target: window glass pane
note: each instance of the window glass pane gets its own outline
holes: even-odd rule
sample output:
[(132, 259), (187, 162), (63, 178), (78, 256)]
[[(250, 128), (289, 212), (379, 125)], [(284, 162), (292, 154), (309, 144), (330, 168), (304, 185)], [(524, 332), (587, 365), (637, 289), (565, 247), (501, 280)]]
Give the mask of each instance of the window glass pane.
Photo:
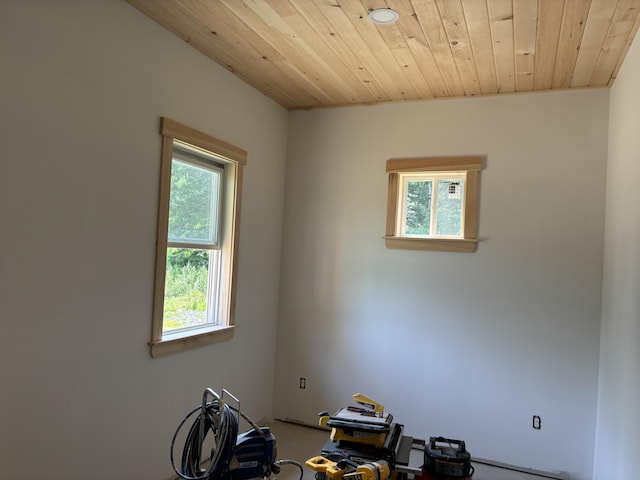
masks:
[(464, 193), (464, 183), (463, 179), (457, 179), (440, 179), (438, 183), (438, 190), (436, 220), (436, 235), (449, 236), (462, 236), (462, 217)]
[(207, 323), (207, 298), (209, 294), (209, 284), (210, 250), (167, 248), (167, 254), (164, 305), (163, 320), (163, 332), (179, 329), (203, 325)]
[(220, 204), (220, 182), (221, 172), (201, 167), (174, 159), (172, 163), (169, 221), (169, 241), (196, 242), (214, 244), (218, 244), (218, 224)]
[(432, 193), (433, 185), (432, 180), (407, 180), (407, 191), (405, 200), (406, 204), (404, 222), (406, 235), (430, 235)]

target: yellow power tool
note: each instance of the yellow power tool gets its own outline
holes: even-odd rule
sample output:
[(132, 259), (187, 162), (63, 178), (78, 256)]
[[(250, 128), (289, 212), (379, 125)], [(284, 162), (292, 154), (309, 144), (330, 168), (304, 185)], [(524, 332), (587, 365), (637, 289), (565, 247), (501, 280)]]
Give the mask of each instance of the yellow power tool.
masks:
[(384, 413), (384, 406), (368, 397), (360, 393), (356, 393), (358, 394), (353, 395), (354, 400), (359, 404), (373, 411), (375, 416), (382, 417)]
[(389, 414), (385, 414), (383, 405), (360, 393), (356, 393), (352, 398), (363, 407), (354, 407), (350, 406), (342, 409), (332, 416), (325, 412), (320, 413), (319, 425), (331, 427), (330, 440), (336, 442), (344, 441), (359, 445), (367, 445), (377, 448), (382, 448), (389, 434), (393, 417)]
[(387, 461), (381, 460), (374, 462), (359, 464), (347, 459), (343, 459), (336, 462), (330, 460), (322, 456), (317, 456), (310, 459), (305, 462), (306, 466), (317, 472), (325, 474), (329, 480), (388, 480), (391, 474), (390, 467)]

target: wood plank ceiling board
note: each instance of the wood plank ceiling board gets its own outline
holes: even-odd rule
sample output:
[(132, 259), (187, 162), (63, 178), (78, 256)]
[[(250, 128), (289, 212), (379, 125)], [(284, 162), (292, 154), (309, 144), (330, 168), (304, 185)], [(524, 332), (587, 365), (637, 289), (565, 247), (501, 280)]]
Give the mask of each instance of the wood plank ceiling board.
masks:
[[(439, 98), (498, 94), (539, 90), (611, 86), (640, 24), (640, 0), (124, 0), (222, 66), (287, 109), (317, 108)], [(397, 23), (381, 25), (372, 23), (367, 16), (375, 8), (391, 8), (399, 13)]]
[(474, 0), (463, 0), (463, 7), (477, 71), (482, 94), (494, 94), (498, 93), (498, 87), (495, 62), (490, 25), (487, 6), (486, 2)]
[[(640, 28), (640, 14), (636, 13), (635, 17), (635, 21), (628, 35), (623, 49), (618, 58), (617, 63), (610, 80), (609, 85), (611, 85), (616, 77), (619, 70), (622, 64), (627, 52), (631, 45), (635, 36)], [(636, 12), (640, 11), (640, 1), (634, 3)], [(632, 18), (634, 16), (633, 12), (628, 12)]]
[(598, 59), (603, 48), (616, 7), (618, 3), (610, 0), (592, 0), (590, 7), (589, 15), (585, 26), (584, 39), (580, 46), (571, 84), (572, 87), (585, 86), (589, 84)]
[[(365, 85), (344, 62), (339, 54), (330, 54), (332, 47), (330, 43), (331, 36), (329, 32), (323, 31), (316, 27), (317, 21), (309, 21), (293, 4), (274, 0), (268, 0), (268, 4), (272, 11), (277, 13), (286, 24), (290, 34), (295, 38), (304, 38), (312, 58), (316, 57), (318, 51), (323, 54), (322, 59), (326, 64), (329, 71), (335, 72), (337, 76), (344, 85), (344, 90), (350, 93), (348, 102), (356, 102), (372, 93)], [(304, 36), (297, 32), (307, 32)], [(259, 16), (261, 11), (256, 10)]]
[[(405, 87), (404, 99), (428, 99), (434, 96), (430, 86), (419, 65), (407, 40), (405, 31), (401, 28), (401, 24), (397, 23), (393, 25), (381, 25), (376, 28), (382, 40), (387, 46), (400, 68), (400, 74), (405, 77), (408, 84), (404, 82)], [(387, 8), (383, 5), (381, 6), (380, 0), (362, 0), (362, 3), (367, 13), (376, 8)], [(412, 16), (405, 10), (403, 15), (411, 20)], [(405, 6), (411, 8), (411, 4), (407, 1)], [(415, 93), (407, 95), (407, 90)], [(364, 23), (368, 23), (367, 19)], [(411, 88), (407, 88), (409, 84)]]
[(395, 85), (399, 90), (399, 95), (392, 99), (397, 100), (414, 100), (419, 99), (417, 91), (404, 70), (406, 63), (399, 61), (394, 52), (408, 47), (396, 24), (384, 25), (375, 25), (368, 19), (368, 9), (359, 2), (342, 2), (340, 6), (351, 23), (354, 30), (358, 33), (370, 50), (377, 62), (385, 69)]
[(558, 49), (554, 71), (552, 88), (565, 88), (569, 87), (571, 83), (580, 45), (583, 39), (583, 35), (591, 1), (589, 0), (565, 0), (563, 19), (559, 39), (559, 44), (563, 47)]
[(446, 86), (434, 57), (411, 2), (402, 2), (398, 3), (394, 3), (394, 8), (399, 14), (398, 27), (404, 34), (406, 43), (416, 63), (429, 87), (431, 92), (434, 97), (444, 97), (449, 96)]
[(498, 89), (500, 93), (509, 93), (515, 91), (515, 67), (514, 48), (513, 19), (513, 8), (511, 0), (488, 0), (488, 6), (494, 49), (494, 55), (496, 63), (496, 69), (498, 76)]
[[(357, 30), (353, 26), (353, 24), (340, 6), (332, 1), (312, 0), (330, 23), (334, 26), (334, 30), (339, 34), (341, 38), (359, 60), (371, 73), (377, 80), (387, 93), (387, 97), (392, 101), (402, 99), (402, 88), (396, 84), (392, 75), (390, 75), (389, 70), (385, 65), (381, 63)], [(362, 16), (366, 17), (367, 12), (362, 8)], [(392, 64), (390, 68), (394, 68)]]
[[(297, 86), (293, 79), (289, 82), (291, 89), (287, 90), (282, 88), (282, 77), (291, 78), (289, 74), (278, 67), (281, 56), (279, 52), (260, 42), (246, 25), (217, 2), (208, 3), (182, 2), (170, 0), (159, 0), (154, 2), (151, 9), (142, 8), (143, 12), (209, 57), (212, 58), (251, 85), (272, 98), (279, 103), (300, 106), (314, 102), (313, 96), (306, 90)], [(243, 50), (243, 55), (238, 57), (233, 53), (239, 49)]]
[[(328, 51), (319, 46), (318, 51), (327, 52), (327, 56), (333, 57), (333, 61), (341, 65), (335, 68), (343, 77), (354, 83), (354, 90), (359, 91), (359, 99), (356, 103), (364, 103), (372, 99), (377, 102), (388, 101), (389, 99), (385, 90), (378, 82), (375, 75), (370, 72), (357, 57), (314, 3), (307, 0), (290, 0), (289, 4), (297, 10), (297, 15), (287, 16), (287, 21), (292, 23), (297, 31), (303, 31), (307, 24), (316, 31), (318, 35), (326, 44)], [(281, 4), (280, 0), (272, 0), (271, 4)]]
[(299, 80), (308, 87), (321, 102), (331, 102), (348, 103), (348, 98), (354, 94), (335, 72), (324, 62), (323, 57), (307, 44), (305, 40), (309, 35), (302, 37), (288, 27), (287, 23), (265, 2), (259, 1), (218, 0), (237, 16), (243, 20), (261, 39), (261, 43), (269, 45), (281, 54), (285, 65), (298, 74)]
[(428, 44), (442, 76), (450, 96), (455, 97), (464, 95), (464, 88), (458, 71), (455, 62), (437, 5), (434, 0), (412, 0), (418, 21), (420, 25), (427, 43)]
[[(204, 25), (205, 33), (210, 31), (213, 36), (201, 41), (192, 40), (188, 43), (197, 45), (205, 55), (212, 56), (211, 52), (215, 51), (215, 58), (224, 58), (226, 67), (247, 82), (262, 91), (269, 90), (275, 98), (288, 99), (283, 101), (304, 105), (318, 101), (313, 91), (300, 85), (298, 78), (298, 72), (289, 68), (281, 52), (262, 41), (260, 37), (243, 21), (218, 2), (204, 3), (193, 11), (191, 17), (192, 21), (198, 21)], [(239, 49), (245, 53), (238, 57), (233, 53)], [(283, 88), (283, 78), (288, 80), (286, 84), (289, 88)], [(194, 5), (193, 2), (185, 2), (186, 6)], [(193, 20), (202, 17), (207, 21)]]
[(460, 0), (437, 0), (436, 3), (451, 50), (455, 65), (461, 80), (465, 95), (477, 95), (481, 93), (476, 66), (472, 49), (463, 8)]
[(607, 85), (611, 83), (619, 66), (619, 61), (627, 50), (630, 43), (628, 41), (629, 37), (637, 32), (640, 7), (640, 1), (636, 0), (619, 0), (617, 9), (614, 14), (600, 55), (590, 81), (590, 84), (599, 85)]
[(553, 84), (553, 77), (559, 46), (560, 33), (564, 9), (564, 0), (539, 0), (538, 7), (538, 23), (536, 43), (536, 49), (534, 73), (534, 90), (544, 90), (551, 89)]
[(529, 91), (533, 90), (534, 79), (536, 46), (537, 28), (538, 2), (530, 0), (513, 0), (514, 36), (515, 70), (515, 83), (516, 91)]

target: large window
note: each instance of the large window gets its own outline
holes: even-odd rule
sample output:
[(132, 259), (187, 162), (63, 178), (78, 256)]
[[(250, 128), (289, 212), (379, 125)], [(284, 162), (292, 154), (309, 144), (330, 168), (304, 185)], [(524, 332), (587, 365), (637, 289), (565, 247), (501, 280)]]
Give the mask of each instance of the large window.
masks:
[(239, 220), (242, 171), (247, 156), (246, 151), (163, 117), (161, 124), (161, 133), (163, 138), (162, 153), (152, 334), (150, 343), (152, 356), (164, 355), (230, 338), (233, 334), (238, 233), (237, 224)]
[(388, 248), (457, 251), (469, 252), (475, 249), (477, 241), (477, 211), (478, 177), (482, 164), (480, 157), (463, 157), (445, 158), (392, 159), (387, 162), (387, 172), (389, 176), (389, 186), (387, 211), (386, 244)]

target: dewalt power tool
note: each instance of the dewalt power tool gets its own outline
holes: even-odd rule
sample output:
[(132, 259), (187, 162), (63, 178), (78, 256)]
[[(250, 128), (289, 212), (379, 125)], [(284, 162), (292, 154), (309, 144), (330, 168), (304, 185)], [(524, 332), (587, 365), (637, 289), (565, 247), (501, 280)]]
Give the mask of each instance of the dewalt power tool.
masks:
[[(409, 474), (424, 480), (469, 480), (473, 474), (470, 457), (463, 442), (442, 437), (431, 437), (429, 445), (423, 440), (404, 435), (404, 426), (393, 421), (393, 415), (385, 413), (383, 405), (362, 394), (358, 393), (352, 397), (360, 406), (349, 406), (341, 409), (332, 416), (326, 411), (320, 413), (319, 425), (331, 428), (330, 437), (321, 450), (321, 455), (307, 460), (306, 465), (316, 472), (316, 480), (406, 480)], [(412, 449), (421, 451), (421, 464), (410, 465)]]
[[(327, 412), (320, 412), (319, 425), (331, 428), (330, 438), (321, 450), (321, 456), (309, 460), (307, 466), (326, 475), (332, 480), (336, 477), (342, 478), (352, 473), (357, 474), (366, 479), (370, 472), (373, 476), (372, 480), (377, 480), (379, 476), (384, 476), (388, 468), (388, 476), (393, 480), (405, 478), (407, 473), (417, 473), (421, 470), (409, 466), (410, 453), (415, 440), (403, 434), (404, 426), (393, 421), (393, 416), (385, 412), (382, 404), (360, 393), (352, 396), (359, 406), (348, 406), (331, 415)], [(354, 467), (353, 472), (348, 470), (354, 465), (364, 466), (359, 474)], [(321, 457), (325, 460), (315, 461)]]
[(345, 407), (332, 416), (325, 412), (321, 412), (320, 425), (331, 427), (330, 441), (345, 445), (354, 444), (361, 446), (365, 445), (378, 449), (383, 448), (386, 440), (392, 429), (392, 423), (393, 417), (389, 414), (384, 415), (384, 406), (359, 393), (353, 396), (354, 400), (366, 408), (354, 407)]
[(389, 463), (383, 460), (376, 462), (370, 462), (359, 464), (351, 460), (343, 459), (336, 461), (332, 461), (322, 456), (317, 456), (306, 461), (306, 466), (315, 471), (322, 474), (330, 480), (387, 480), (391, 474)]

